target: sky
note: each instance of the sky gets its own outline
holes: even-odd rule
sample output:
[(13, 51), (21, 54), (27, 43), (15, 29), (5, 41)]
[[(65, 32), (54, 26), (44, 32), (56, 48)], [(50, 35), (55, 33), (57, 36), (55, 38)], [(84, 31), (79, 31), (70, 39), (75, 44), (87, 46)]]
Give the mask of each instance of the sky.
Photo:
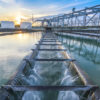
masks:
[(89, 7), (100, 4), (100, 0), (0, 0), (0, 20), (13, 20), (17, 22), (17, 24), (21, 22), (20, 21), (21, 19), (26, 20), (29, 18), (33, 17), (32, 16), (32, 14), (35, 19), (37, 17), (48, 16), (62, 14), (71, 12), (72, 8), (75, 7), (76, 9), (77, 10), (82, 9), (86, 7)]

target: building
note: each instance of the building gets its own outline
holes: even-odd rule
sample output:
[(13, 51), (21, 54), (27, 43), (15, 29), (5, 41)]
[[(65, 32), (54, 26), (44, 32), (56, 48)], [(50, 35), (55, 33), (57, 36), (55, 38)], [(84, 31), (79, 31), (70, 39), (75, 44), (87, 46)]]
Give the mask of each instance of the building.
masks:
[(23, 29), (28, 29), (32, 28), (32, 23), (28, 22), (23, 22), (20, 24), (20, 28)]
[(12, 21), (1, 21), (1, 28), (3, 28), (10, 29), (15, 28), (14, 22)]

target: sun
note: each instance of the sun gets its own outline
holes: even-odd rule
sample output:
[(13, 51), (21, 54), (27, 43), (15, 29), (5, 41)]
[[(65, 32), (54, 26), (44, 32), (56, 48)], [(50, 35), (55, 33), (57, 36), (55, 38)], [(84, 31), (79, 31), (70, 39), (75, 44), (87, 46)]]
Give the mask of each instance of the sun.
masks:
[(21, 18), (21, 16), (17, 16), (16, 19), (16, 24), (20, 25), (21, 21), (22, 16)]
[(16, 21), (14, 22), (18, 25), (20, 25), (22, 21), (27, 19), (25, 16), (19, 15), (15, 18)]

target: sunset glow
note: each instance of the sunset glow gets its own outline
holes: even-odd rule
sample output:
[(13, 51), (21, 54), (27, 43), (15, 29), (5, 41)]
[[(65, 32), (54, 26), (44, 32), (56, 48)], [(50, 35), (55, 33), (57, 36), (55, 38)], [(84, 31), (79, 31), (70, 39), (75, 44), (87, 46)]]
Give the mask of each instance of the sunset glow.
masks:
[(100, 0), (0, 0), (0, 100), (84, 100), (100, 100)]
[(4, 20), (9, 21), (14, 21), (16, 25), (17, 24), (20, 24), (22, 20), (23, 21), (30, 21), (30, 19), (32, 16), (33, 13), (34, 18), (46, 16), (50, 16), (55, 15), (66, 13), (71, 11), (73, 7), (76, 7), (77, 11), (79, 9), (81, 9), (89, 5), (90, 6), (92, 6), (98, 4), (100, 1), (98, 0), (72, 0), (68, 1), (70, 0), (65, 1), (67, 0), (62, 0), (58, 2), (58, 0), (42, 0), (42, 3), (41, 0), (0, 0), (0, 21)]
[(21, 23), (21, 16), (17, 16), (16, 18), (16, 22), (14, 23), (19, 24)]
[(22, 21), (26, 20), (27, 18), (21, 15), (18, 15), (15, 19), (15, 24), (18, 24), (18, 26), (21, 22)]

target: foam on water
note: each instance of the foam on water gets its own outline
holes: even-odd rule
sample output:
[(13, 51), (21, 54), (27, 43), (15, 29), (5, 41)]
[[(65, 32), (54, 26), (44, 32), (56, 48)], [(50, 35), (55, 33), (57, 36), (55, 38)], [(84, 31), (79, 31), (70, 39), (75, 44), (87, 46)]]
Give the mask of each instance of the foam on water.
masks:
[(65, 92), (61, 91), (58, 97), (58, 100), (79, 100), (79, 97), (75, 92), (71, 91), (67, 91)]
[(36, 92), (28, 91), (26, 92), (25, 93), (22, 99), (23, 100), (41, 100), (41, 95), (40, 97), (41, 94), (39, 92), (35, 91)]
[[(58, 100), (79, 100), (79, 96), (73, 91), (60, 91), (58, 96)], [(75, 78), (70, 75), (66, 75), (63, 79), (62, 78), (61, 85), (72, 85), (76, 80), (76, 78)]]
[[(34, 67), (33, 69), (33, 73), (28, 77), (27, 81), (30, 82), (31, 85), (52, 85), (50, 86), (55, 85), (71, 85), (75, 82), (76, 78), (71, 75), (68, 68), (66, 67), (69, 65), (63, 62), (51, 62), (53, 61), (48, 62), (44, 61), (45, 62), (36, 62)], [(39, 92), (33, 92), (27, 91), (29, 92), (25, 92), (23, 96), (22, 100), (50, 100), (49, 97), (51, 96), (52, 100), (54, 100), (53, 96), (50, 95), (49, 94), (48, 92), (47, 94), (43, 93), (42, 94)], [(77, 94), (75, 92), (71, 91), (65, 91), (67, 92), (60, 91), (58, 94), (58, 100), (79, 100), (79, 98)], [(52, 51), (54, 52), (47, 52), (49, 51), (45, 52), (41, 51), (40, 53), (39, 51), (39, 54), (37, 58), (61, 58), (63, 57), (60, 53), (56, 52)], [(43, 46), (44, 47), (48, 49), (49, 48), (51, 47)], [(42, 98), (41, 95), (44, 96), (44, 97), (45, 99)], [(52, 94), (52, 90), (51, 92), (50, 94)], [(45, 96), (46, 96), (48, 97), (45, 98)]]
[[(78, 95), (73, 91), (60, 91), (58, 96), (58, 100), (80, 100)], [(61, 82), (61, 85), (71, 85), (75, 82), (76, 78), (71, 77), (73, 76), (68, 75), (64, 77)]]
[[(79, 100), (79, 96), (73, 91), (60, 91), (58, 95), (58, 100)], [(62, 87), (64, 84), (65, 86), (68, 85), (73, 85), (75, 81), (76, 81), (78, 77), (73, 77), (70, 73), (70, 71), (67, 67), (65, 71), (64, 70), (64, 75), (61, 82)]]

